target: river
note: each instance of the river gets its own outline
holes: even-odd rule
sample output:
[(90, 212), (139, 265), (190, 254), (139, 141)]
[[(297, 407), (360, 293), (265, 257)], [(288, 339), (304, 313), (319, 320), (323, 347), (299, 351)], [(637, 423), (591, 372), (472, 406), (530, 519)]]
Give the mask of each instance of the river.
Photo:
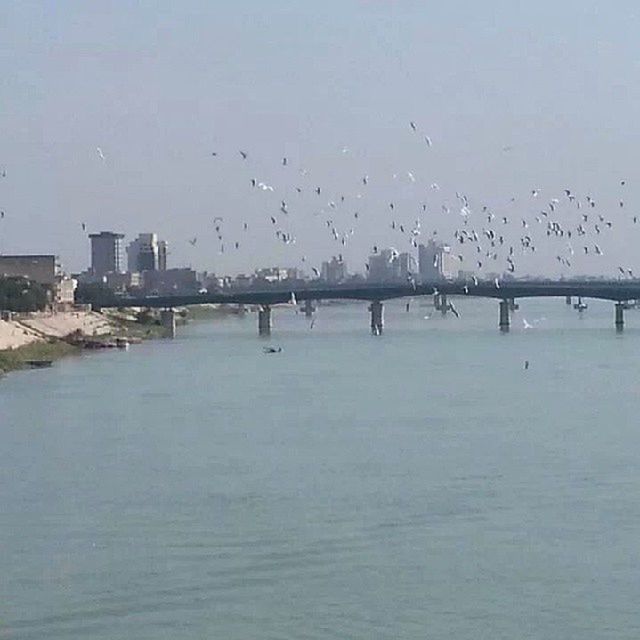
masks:
[[(592, 302), (582, 318), (562, 300), (523, 301), (508, 335), (499, 334), (496, 302), (466, 299), (455, 303), (462, 317), (442, 317), (415, 300), (407, 313), (403, 303), (386, 305), (384, 336), (371, 337), (367, 309), (361, 305), (320, 307), (314, 326), (289, 309), (275, 310), (272, 340), (258, 339), (255, 316), (202, 321), (181, 329), (176, 340), (148, 342), (128, 350), (68, 358), (49, 370), (17, 372), (0, 381), (0, 638), (184, 639), (463, 639), (634, 639), (640, 637), (640, 427), (640, 312), (628, 311), (624, 334), (614, 332), (612, 304)], [(264, 344), (282, 345), (282, 353), (263, 354)]]

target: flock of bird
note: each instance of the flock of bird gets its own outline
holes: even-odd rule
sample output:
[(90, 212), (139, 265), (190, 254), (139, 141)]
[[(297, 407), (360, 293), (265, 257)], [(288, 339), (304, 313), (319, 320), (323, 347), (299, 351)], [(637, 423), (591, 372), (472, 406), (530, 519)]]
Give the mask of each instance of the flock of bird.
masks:
[[(250, 151), (239, 149), (236, 162), (246, 167), (246, 189), (259, 195), (275, 240), (285, 246), (294, 246), (301, 263), (308, 262), (304, 252), (298, 250), (293, 219), (303, 217), (302, 224), (310, 224), (310, 218), (320, 218), (329, 242), (335, 245), (335, 253), (342, 255), (359, 233), (373, 209), (386, 209), (388, 229), (384, 238), (369, 247), (369, 254), (376, 254), (386, 247), (391, 261), (403, 251), (415, 252), (420, 243), (432, 238), (448, 245), (461, 270), (475, 273), (479, 277), (489, 273), (525, 273), (517, 270), (524, 256), (542, 253), (552, 258), (565, 273), (570, 271), (577, 255), (597, 258), (604, 255), (603, 241), (621, 219), (618, 215), (615, 223), (592, 195), (578, 193), (568, 187), (558, 193), (546, 195), (536, 187), (523, 197), (513, 197), (497, 206), (477, 202), (464, 192), (458, 190), (447, 201), (438, 182), (420, 182), (415, 170), (392, 174), (392, 182), (402, 186), (400, 200), (391, 199), (384, 205), (367, 198), (375, 180), (367, 173), (363, 173), (346, 193), (337, 192), (328, 185), (315, 183), (307, 169), (294, 169), (291, 159), (283, 156), (279, 162), (283, 171), (274, 183), (257, 174)], [(412, 120), (407, 130), (429, 153), (433, 145), (432, 139)], [(240, 249), (240, 239), (226, 244), (222, 218), (217, 218), (214, 223), (221, 254), (229, 247)], [(626, 180), (620, 180), (616, 208), (624, 212)], [(618, 265), (619, 277), (634, 278), (633, 269), (628, 265)], [(638, 225), (638, 215), (629, 215), (629, 223)], [(310, 266), (314, 276), (321, 275), (317, 266)], [(250, 225), (244, 220), (242, 230), (247, 233)], [(218, 158), (220, 154), (216, 150), (211, 156)], [(350, 153), (345, 146), (340, 153)], [(413, 192), (407, 199), (407, 188)]]
[[(418, 245), (431, 238), (449, 246), (460, 270), (481, 276), (505, 272), (524, 275), (521, 265), (523, 256), (539, 253), (552, 258), (564, 273), (572, 268), (577, 256), (587, 256), (595, 260), (604, 255), (603, 241), (626, 216), (630, 225), (638, 224), (639, 216), (626, 213), (624, 194), (627, 180), (619, 180), (616, 209), (623, 214), (612, 218), (593, 196), (566, 188), (554, 195), (533, 187), (528, 194), (493, 205), (478, 201), (463, 191), (454, 191), (447, 197), (437, 181), (418, 179), (418, 170), (403, 170), (388, 176), (374, 177), (365, 171), (343, 192), (315, 180), (311, 172), (284, 156), (265, 169), (273, 180), (264, 176), (265, 171), (249, 150), (239, 149), (235, 152), (210, 151), (212, 158), (242, 175), (248, 208), (264, 210), (262, 222), (283, 250), (283, 262), (306, 267), (318, 278), (321, 269), (310, 264), (295, 231), (296, 227), (304, 229), (306, 237), (312, 225), (316, 224), (318, 233), (326, 234), (327, 243), (341, 257), (347, 253), (352, 242), (362, 236), (371, 237), (370, 223), (379, 224), (381, 217), (387, 220), (387, 231), (368, 247), (368, 254), (378, 254), (386, 247), (391, 261), (404, 251), (415, 254)], [(254, 248), (258, 235), (252, 235), (249, 222), (235, 212), (211, 219), (220, 254)], [(429, 154), (433, 147), (432, 139), (414, 120), (407, 125), (407, 134)], [(619, 277), (634, 278), (632, 266), (619, 264), (617, 268)], [(101, 147), (95, 147), (100, 163), (107, 160)], [(198, 242), (198, 235), (192, 235), (187, 242), (194, 248)], [(337, 153), (345, 155), (351, 151), (345, 146)], [(395, 189), (399, 198), (387, 197)], [(87, 224), (82, 222), (82, 230), (86, 232)], [(251, 227), (261, 223), (253, 219)], [(0, 177), (7, 178), (4, 169)]]

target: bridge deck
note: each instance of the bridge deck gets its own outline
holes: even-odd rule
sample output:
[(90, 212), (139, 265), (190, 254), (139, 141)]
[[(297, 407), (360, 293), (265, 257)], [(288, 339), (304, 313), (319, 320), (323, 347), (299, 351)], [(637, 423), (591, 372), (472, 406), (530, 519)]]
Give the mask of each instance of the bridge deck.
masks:
[(206, 304), (243, 304), (270, 305), (287, 303), (292, 300), (292, 293), (297, 301), (314, 300), (345, 300), (382, 301), (396, 298), (426, 296), (438, 293), (449, 295), (503, 299), (512, 299), (534, 297), (576, 297), (623, 301), (640, 299), (640, 281), (551, 281), (540, 280), (536, 281), (505, 281), (497, 284), (493, 281), (480, 281), (476, 284), (461, 282), (441, 282), (395, 285), (369, 285), (325, 287), (310, 286), (289, 288), (280, 287), (266, 289), (192, 295), (135, 297), (122, 297), (103, 303), (101, 307), (143, 307), (162, 308)]

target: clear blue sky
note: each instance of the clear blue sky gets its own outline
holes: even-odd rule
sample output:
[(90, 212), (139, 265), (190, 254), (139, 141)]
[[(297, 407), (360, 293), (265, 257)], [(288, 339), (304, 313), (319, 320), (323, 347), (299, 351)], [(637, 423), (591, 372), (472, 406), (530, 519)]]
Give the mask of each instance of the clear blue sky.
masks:
[[(80, 226), (126, 232), (128, 240), (141, 231), (156, 231), (171, 243), (171, 263), (224, 272), (248, 271), (260, 264), (299, 265), (303, 254), (311, 266), (340, 251), (360, 271), (372, 245), (406, 247), (390, 228), (389, 200), (399, 203), (393, 216), (411, 226), (419, 203), (428, 201), (430, 213), (422, 217), (423, 235), (435, 229), (446, 240), (460, 224), (454, 191), (466, 193), (473, 208), (471, 226), (481, 229), (484, 203), (516, 219), (533, 216), (540, 204), (528, 195), (536, 187), (545, 202), (568, 188), (583, 197), (590, 194), (615, 228), (597, 239), (605, 254), (601, 259), (575, 257), (574, 272), (612, 272), (619, 263), (640, 270), (636, 247), (640, 229), (628, 220), (639, 201), (640, 9), (636, 2), (576, 0), (431, 2), (412, 0), (335, 0), (319, 3), (277, 0), (82, 3), (58, 1), (4, 3), (0, 9), (0, 166), (8, 175), (0, 181), (0, 252), (56, 252), (71, 270), (88, 265), (88, 241)], [(538, 254), (520, 259), (519, 272), (559, 273), (553, 259), (559, 248), (541, 241)], [(347, 233), (356, 209), (361, 215), (346, 248), (333, 241), (325, 220)], [(288, 246), (275, 239), (270, 214), (298, 241)], [(212, 219), (224, 216), (225, 254), (220, 254)], [(248, 185), (252, 176), (282, 189), (280, 193), (257, 192)], [(408, 127), (411, 119), (434, 141), (430, 150)], [(357, 201), (364, 174), (371, 176), (367, 193)], [(334, 211), (327, 204), (342, 194), (347, 201)], [(289, 216), (279, 213), (281, 192), (288, 202)], [(448, 218), (439, 211), (443, 201), (455, 210)], [(313, 200), (315, 184), (323, 186), (323, 197)], [(243, 163), (237, 150), (248, 150), (250, 159)], [(443, 188), (437, 193), (427, 187), (434, 181)], [(513, 241), (522, 231), (512, 228)], [(628, 181), (621, 195), (620, 179)], [(195, 248), (187, 239), (198, 236)]]

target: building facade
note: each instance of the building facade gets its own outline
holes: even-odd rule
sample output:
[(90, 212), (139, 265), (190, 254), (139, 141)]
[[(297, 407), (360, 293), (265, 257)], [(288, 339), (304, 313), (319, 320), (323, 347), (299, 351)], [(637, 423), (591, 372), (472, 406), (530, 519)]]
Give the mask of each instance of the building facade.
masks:
[(125, 235), (113, 232), (103, 231), (99, 233), (90, 234), (91, 244), (91, 270), (95, 276), (102, 277), (109, 273), (120, 273), (123, 271), (122, 264), (122, 241)]
[(418, 267), (421, 280), (426, 282), (444, 279), (453, 279), (457, 272), (457, 264), (449, 246), (429, 240), (426, 245), (421, 244), (418, 248)]
[(392, 249), (384, 249), (377, 254), (369, 256), (368, 263), (368, 280), (372, 282), (392, 282), (400, 280), (400, 266), (399, 255)]
[(346, 280), (348, 276), (346, 264), (341, 254), (339, 257), (333, 256), (330, 262), (322, 262), (321, 273), (321, 279), (330, 284), (338, 284)]
[(161, 271), (167, 270), (167, 242), (158, 240), (157, 234), (153, 233), (140, 233), (137, 238), (128, 245), (127, 251), (128, 272)]
[(55, 255), (4, 255), (0, 257), (0, 277), (23, 277), (39, 284), (53, 288), (60, 270)]

